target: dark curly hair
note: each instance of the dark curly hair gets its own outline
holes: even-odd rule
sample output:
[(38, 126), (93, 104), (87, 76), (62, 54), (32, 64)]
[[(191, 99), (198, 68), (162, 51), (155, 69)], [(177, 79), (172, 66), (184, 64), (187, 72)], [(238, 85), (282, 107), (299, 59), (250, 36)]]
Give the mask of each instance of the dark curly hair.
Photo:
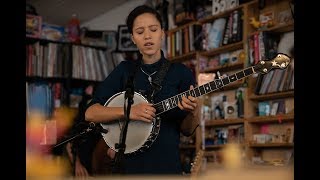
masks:
[(127, 28), (128, 26), (128, 31), (129, 31), (131, 35), (133, 31), (133, 23), (137, 16), (138, 16), (145, 13), (149, 13), (155, 15), (155, 16), (160, 23), (162, 29), (162, 20), (160, 14), (153, 8), (149, 6), (145, 5), (140, 5), (133, 9), (129, 14), (126, 20)]

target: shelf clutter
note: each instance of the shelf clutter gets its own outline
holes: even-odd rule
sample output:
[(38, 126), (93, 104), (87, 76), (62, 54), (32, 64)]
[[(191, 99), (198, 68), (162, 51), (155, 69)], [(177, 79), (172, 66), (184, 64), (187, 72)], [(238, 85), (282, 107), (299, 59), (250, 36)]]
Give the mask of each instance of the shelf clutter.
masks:
[[(194, 15), (179, 13), (178, 17), (189, 15), (189, 21), (180, 21), (166, 32), (167, 36), (166, 43), (167, 57), (174, 62), (182, 62), (192, 70), (199, 86), (208, 83), (211, 90), (211, 83), (227, 82), (228, 85), (200, 97), (202, 104), (201, 124), (195, 135), (195, 148), (189, 147), (189, 151), (194, 151), (191, 155), (183, 158), (196, 160), (197, 152), (204, 151), (202, 159), (205, 159), (207, 171), (221, 168), (223, 163), (222, 152), (230, 143), (237, 143), (241, 149), (242, 159), (247, 168), (285, 166), (293, 160), (294, 134), (294, 62), (293, 52), (294, 16), (293, 2), (288, 0), (274, 1), (254, 1), (213, 1), (209, 4), (204, 4), (196, 10)], [(274, 69), (265, 73), (255, 73), (251, 76), (229, 83), (227, 79), (247, 68), (254, 67), (262, 61), (273, 61), (278, 52), (289, 55), (291, 61), (285, 69)], [(239, 92), (242, 92), (243, 105), (239, 105)], [(183, 152), (189, 153), (184, 146), (180, 146), (184, 148)], [(239, 110), (239, 106), (244, 108)]]

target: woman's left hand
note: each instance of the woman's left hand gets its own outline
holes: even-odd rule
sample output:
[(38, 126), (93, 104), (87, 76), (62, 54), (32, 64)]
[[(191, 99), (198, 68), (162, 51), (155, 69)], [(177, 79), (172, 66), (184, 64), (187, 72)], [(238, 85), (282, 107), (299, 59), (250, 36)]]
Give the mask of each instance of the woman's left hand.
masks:
[[(185, 97), (187, 96), (183, 96), (181, 101), (178, 102), (178, 107), (182, 110), (188, 111), (193, 113), (197, 106), (198, 106), (198, 102), (197, 98), (191, 96)], [(191, 84), (190, 89), (190, 90), (194, 88)]]

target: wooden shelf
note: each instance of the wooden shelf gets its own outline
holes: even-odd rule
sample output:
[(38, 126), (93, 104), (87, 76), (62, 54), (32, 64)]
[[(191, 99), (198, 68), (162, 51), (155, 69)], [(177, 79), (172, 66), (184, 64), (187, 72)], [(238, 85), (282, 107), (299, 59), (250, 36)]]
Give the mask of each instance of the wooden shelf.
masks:
[[(228, 144), (222, 144), (220, 145), (207, 145), (206, 144), (205, 149), (218, 149), (226, 147)], [(209, 156), (207, 155), (210, 155), (210, 150), (209, 152), (207, 151), (206, 150), (205, 155)], [(239, 147), (244, 147), (244, 145), (242, 142), (240, 145), (239, 143)]]
[(272, 27), (261, 30), (260, 30), (250, 33), (250, 35), (253, 35), (260, 32), (267, 32), (278, 33), (282, 33), (292, 31), (294, 30), (294, 24), (292, 21), (291, 23), (285, 24), (281, 24), (273, 26)]
[(248, 170), (282, 170), (287, 171), (293, 168), (293, 166), (289, 165), (277, 166), (270, 164), (255, 164), (249, 163), (251, 164), (248, 164), (244, 167)]
[(83, 79), (75, 78), (71, 78), (71, 81), (75, 83), (93, 83), (94, 84), (99, 83), (102, 81), (94, 80)]
[(232, 8), (220, 13), (206, 17), (207, 18), (201, 19), (199, 21), (200, 23), (204, 23), (211, 22), (216, 19), (218, 18), (225, 17), (226, 17), (231, 13), (236, 10), (242, 9), (245, 5), (247, 5), (254, 4), (258, 2), (257, 0), (254, 0), (247, 3), (244, 3), (236, 7)]
[(36, 38), (26, 37), (26, 44), (33, 44), (37, 42), (38, 42), (43, 45), (45, 45), (49, 43), (62, 44), (77, 46), (80, 46), (85, 47), (98, 49), (102, 50), (106, 50), (107, 48), (102, 46), (98, 46), (83, 44), (76, 44), (71, 42), (63, 41), (50, 40), (48, 39)]
[(232, 63), (234, 64), (229, 63), (225, 64), (226, 65), (211, 68), (207, 68), (203, 70), (200, 70), (201, 73), (215, 72), (220, 71), (229, 71), (241, 68), (242, 66), (243, 68), (244, 63), (242, 62), (238, 62), (236, 63)]
[(249, 97), (250, 100), (255, 100), (260, 101), (274, 99), (286, 98), (290, 97), (294, 97), (294, 91), (287, 91), (283, 92), (273, 93), (261, 95), (256, 95), (254, 94)]
[(282, 33), (292, 31), (294, 30), (294, 22), (290, 22), (292, 23), (284, 24), (277, 25), (273, 27), (267, 29), (266, 31), (270, 31), (278, 33)]
[(284, 121), (288, 122), (292, 121), (293, 123), (294, 119), (294, 114), (277, 114), (279, 115), (269, 116), (259, 116), (250, 118), (246, 118), (249, 123), (258, 123), (277, 122), (282, 121), (280, 122)]
[(175, 32), (179, 30), (194, 24), (200, 24), (198, 21), (194, 20), (192, 21), (187, 23), (183, 25), (179, 26), (175, 28), (173, 28), (169, 30), (166, 31), (166, 33)]
[(280, 147), (286, 147), (290, 148), (294, 146), (294, 143), (263, 143), (265, 144), (259, 143), (249, 143), (249, 147), (254, 148), (258, 148), (273, 147), (275, 148)]
[(179, 147), (181, 149), (194, 149), (197, 147), (193, 144), (187, 145), (184, 144), (180, 144)]
[(193, 58), (196, 58), (196, 53), (195, 51), (191, 51), (193, 52), (186, 53), (180, 56), (177, 56), (169, 58), (170, 61), (173, 62), (180, 62), (187, 61)]
[(202, 51), (201, 50), (200, 55), (205, 56), (212, 56), (227, 52), (237, 50), (243, 48), (244, 42), (242, 41), (238, 42), (230, 44), (229, 44), (222, 46), (219, 47), (208, 51)]
[(205, 126), (207, 127), (214, 126), (220, 126), (227, 125), (240, 124), (244, 123), (244, 119), (239, 118), (237, 119), (226, 119), (210, 120), (205, 122)]
[(225, 147), (225, 144), (221, 144), (223, 145), (205, 145), (205, 149), (217, 149)]
[(92, 48), (100, 50), (107, 50), (107, 47), (93, 45), (81, 44), (73, 44), (73, 46), (80, 46), (90, 48)]
[(40, 44), (54, 43), (59, 44), (72, 44), (69, 42), (63, 41), (59, 41), (46, 39), (38, 38), (26, 37), (26, 44), (32, 44), (38, 42), (40, 42)]
[(30, 76), (26, 75), (25, 80), (28, 82), (39, 82), (44, 81), (44, 82), (48, 81), (53, 82), (63, 82), (67, 80), (67, 77), (46, 77), (34, 76)]

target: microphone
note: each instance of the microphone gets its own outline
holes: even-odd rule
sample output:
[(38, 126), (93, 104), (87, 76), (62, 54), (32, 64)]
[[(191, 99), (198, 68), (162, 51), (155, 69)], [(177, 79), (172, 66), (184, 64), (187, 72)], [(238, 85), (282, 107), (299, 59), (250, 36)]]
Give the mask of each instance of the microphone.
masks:
[(95, 123), (91, 122), (89, 124), (90, 129), (91, 128), (95, 127)]
[(93, 131), (97, 132), (108, 133), (108, 130), (103, 128), (100, 124), (97, 124), (93, 122), (81, 122), (77, 124), (75, 130), (74, 129), (75, 134), (77, 132), (83, 131), (83, 130), (88, 133), (88, 132)]
[[(132, 100), (134, 95), (134, 85), (133, 80), (134, 82), (134, 76), (130, 76), (127, 81), (126, 84), (126, 89), (125, 96), (126, 100), (128, 98)], [(132, 101), (131, 103), (133, 103)]]
[(89, 124), (89, 128), (97, 130), (99, 132), (104, 133), (108, 133), (108, 130), (103, 128), (100, 124), (98, 125), (97, 126), (94, 122), (90, 122)]

